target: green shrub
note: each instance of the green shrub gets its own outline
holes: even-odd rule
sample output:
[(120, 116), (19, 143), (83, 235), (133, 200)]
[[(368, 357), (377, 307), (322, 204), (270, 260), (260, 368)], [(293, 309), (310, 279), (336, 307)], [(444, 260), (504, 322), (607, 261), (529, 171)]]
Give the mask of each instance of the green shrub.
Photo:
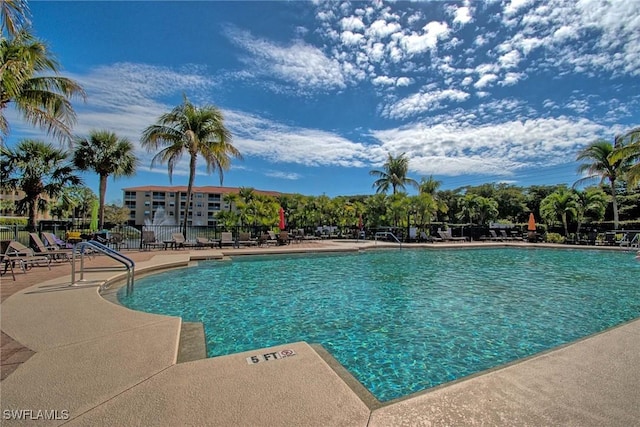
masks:
[(545, 239), (546, 242), (551, 243), (563, 243), (565, 242), (565, 238), (558, 233), (547, 233)]
[(27, 222), (27, 218), (19, 217), (4, 217), (0, 218), (0, 225), (6, 226), (15, 225), (22, 226), (26, 226)]

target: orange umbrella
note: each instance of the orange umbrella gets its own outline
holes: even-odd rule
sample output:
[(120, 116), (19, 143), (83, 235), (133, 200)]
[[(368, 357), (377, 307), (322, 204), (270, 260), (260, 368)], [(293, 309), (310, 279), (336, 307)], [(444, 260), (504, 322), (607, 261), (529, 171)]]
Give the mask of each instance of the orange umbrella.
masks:
[(279, 215), (279, 226), (280, 230), (284, 230), (286, 225), (285, 222), (285, 213), (283, 208), (281, 207), (280, 206)]
[(528, 222), (528, 231), (536, 231), (536, 224), (534, 215), (531, 211)]

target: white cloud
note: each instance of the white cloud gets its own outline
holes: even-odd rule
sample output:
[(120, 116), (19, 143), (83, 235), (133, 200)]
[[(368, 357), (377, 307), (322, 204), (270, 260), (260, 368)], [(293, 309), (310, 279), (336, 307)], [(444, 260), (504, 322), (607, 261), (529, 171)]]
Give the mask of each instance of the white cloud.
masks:
[(509, 51), (511, 52), (506, 53), (499, 58), (498, 61), (502, 67), (508, 69), (517, 67), (520, 61), (521, 61), (521, 57), (520, 53), (516, 50)]
[(265, 175), (270, 177), (288, 180), (298, 180), (302, 178), (302, 175), (298, 174), (298, 173), (279, 171), (270, 171), (265, 173)]
[(523, 73), (518, 73), (508, 72), (510, 73), (506, 73), (503, 79), (499, 84), (503, 86), (510, 86), (515, 84), (523, 77)]
[(498, 76), (494, 74), (488, 73), (490, 74), (485, 74), (480, 77), (478, 81), (474, 84), (474, 87), (478, 89), (482, 89), (490, 85), (498, 79)]
[(438, 22), (432, 21), (423, 27), (423, 33), (413, 33), (403, 36), (399, 43), (409, 55), (424, 52), (428, 50), (432, 50), (436, 49), (438, 41), (447, 37), (450, 31), (446, 22)]
[(372, 79), (372, 83), (375, 85), (387, 86), (391, 86), (396, 84), (396, 79), (386, 76), (379, 76)]
[(342, 32), (340, 37), (342, 42), (343, 43), (347, 45), (356, 45), (363, 41), (364, 40), (364, 36), (362, 34), (354, 33), (350, 31), (345, 31), (343, 32)]
[(453, 22), (459, 24), (464, 25), (472, 21), (472, 17), (471, 15), (470, 8), (465, 6), (466, 7), (461, 7), (456, 9), (455, 12), (455, 16)]
[(355, 32), (364, 30), (365, 26), (361, 19), (359, 17), (352, 16), (346, 17), (341, 19), (340, 23), (343, 30), (351, 31)]
[(445, 90), (438, 90), (413, 94), (390, 105), (384, 107), (382, 115), (391, 118), (405, 118), (417, 115), (426, 111), (442, 108), (442, 103), (445, 101), (462, 102), (469, 98), (469, 93), (455, 89), (447, 89)]
[(529, 6), (533, 1), (531, 0), (512, 0), (504, 7), (504, 14), (508, 16), (512, 16), (518, 13), (523, 9)]
[(247, 60), (251, 67), (251, 74), (256, 78), (269, 76), (293, 85), (296, 90), (303, 93), (308, 90), (321, 91), (344, 88), (349, 77), (343, 74), (344, 69), (338, 61), (328, 57), (318, 48), (298, 41), (288, 46), (281, 46), (268, 41), (254, 38), (248, 32), (232, 28), (226, 31), (231, 40), (252, 54)]
[(393, 22), (388, 23), (383, 20), (377, 20), (371, 24), (365, 33), (370, 37), (378, 39), (382, 39), (402, 30), (400, 24)]
[(396, 85), (399, 87), (408, 86), (412, 84), (413, 83), (413, 79), (406, 77), (399, 77), (396, 82)]
[(379, 151), (393, 153), (406, 152), (410, 160), (410, 169), (423, 175), (434, 174), (448, 175), (481, 174), (509, 176), (524, 167), (549, 166), (565, 163), (568, 158), (574, 158), (577, 150), (589, 143), (603, 131), (604, 127), (585, 119), (559, 118), (525, 120), (475, 126), (454, 121), (427, 126), (423, 124), (418, 124), (396, 129), (374, 131), (373, 136), (380, 141)]
[(333, 133), (319, 130), (291, 127), (256, 116), (237, 111), (226, 111), (225, 116), (227, 124), (234, 135), (234, 144), (244, 155), (259, 157), (274, 163), (293, 163), (308, 166), (328, 166), (361, 167), (367, 164), (367, 157), (366, 146), (361, 143), (356, 143)]

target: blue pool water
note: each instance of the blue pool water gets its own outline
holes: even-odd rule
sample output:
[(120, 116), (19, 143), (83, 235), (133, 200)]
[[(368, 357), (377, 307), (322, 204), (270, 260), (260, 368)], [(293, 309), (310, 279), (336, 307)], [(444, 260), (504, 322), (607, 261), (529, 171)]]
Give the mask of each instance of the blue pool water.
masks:
[(323, 255), (239, 257), (230, 262), (206, 262), (197, 267), (162, 273), (140, 279), (132, 296), (118, 295), (121, 303), (133, 309), (181, 317), (186, 321), (204, 322), (209, 357), (299, 341), (321, 344), (381, 401), (391, 400), (561, 345), (640, 316), (640, 265), (631, 254), (605, 251), (497, 248), (485, 249), (368, 251), (363, 253)]

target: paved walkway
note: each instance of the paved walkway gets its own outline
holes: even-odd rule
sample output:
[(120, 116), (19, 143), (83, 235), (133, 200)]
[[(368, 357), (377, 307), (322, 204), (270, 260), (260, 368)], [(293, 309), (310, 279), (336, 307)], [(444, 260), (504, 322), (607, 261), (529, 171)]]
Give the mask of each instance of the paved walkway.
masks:
[[(132, 311), (107, 301), (98, 294), (98, 287), (115, 273), (92, 272), (87, 283), (69, 288), (68, 266), (59, 265), (48, 269), (34, 269), (26, 274), (18, 273), (16, 283), (2, 276), (2, 299), (3, 361), (6, 340), (12, 345), (22, 344), (24, 362), (2, 380), (2, 414), (21, 414), (27, 421), (3, 420), (3, 425), (25, 424), (50, 425), (102, 426), (107, 425), (223, 425), (413, 426), (418, 425), (526, 425), (627, 426), (640, 424), (640, 321), (636, 321), (553, 351), (405, 399), (382, 405), (363, 396), (332, 368), (334, 363), (318, 349), (301, 342), (238, 354), (177, 364), (181, 319)], [(140, 272), (166, 266), (185, 267), (195, 258), (215, 258), (224, 254), (219, 250), (163, 251), (126, 253), (137, 261), (136, 269)], [(328, 243), (307, 248), (291, 246), (283, 249), (225, 250), (226, 254), (290, 250), (355, 250), (358, 244)], [(102, 256), (91, 262), (107, 262)], [(250, 360), (270, 360), (255, 364)], [(27, 278), (36, 282), (30, 287)]]

